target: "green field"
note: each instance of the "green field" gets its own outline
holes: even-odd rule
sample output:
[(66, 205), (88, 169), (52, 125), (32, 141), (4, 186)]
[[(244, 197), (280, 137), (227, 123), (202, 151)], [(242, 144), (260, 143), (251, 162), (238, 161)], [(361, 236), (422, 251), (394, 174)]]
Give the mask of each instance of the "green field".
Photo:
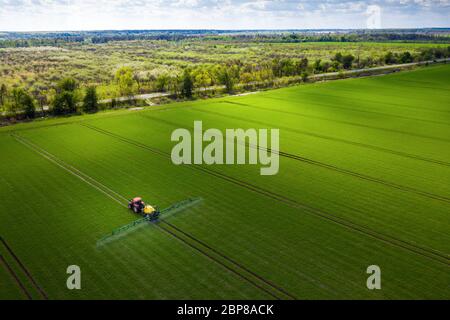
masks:
[[(239, 96), (179, 103), (133, 111), (125, 110), (94, 115), (39, 121), (0, 129), (0, 235), (11, 249), (0, 243), (0, 253), (17, 274), (18, 280), (0, 263), (0, 299), (26, 298), (19, 284), (35, 299), (174, 299), (450, 299), (450, 65), (441, 65), (385, 76), (311, 84)], [(274, 176), (259, 176), (260, 165), (206, 165), (176, 166), (172, 164), (170, 135), (175, 128), (192, 128), (194, 120), (202, 120), (204, 128), (280, 128), (280, 172)], [(101, 248), (96, 248), (96, 241), (116, 228), (138, 219), (124, 207), (125, 200), (137, 195), (162, 208), (191, 197), (203, 197), (201, 204), (151, 224)], [(66, 267), (77, 264), (82, 269), (82, 290), (67, 290)], [(366, 267), (378, 264), (382, 271), (382, 290), (368, 290)]]

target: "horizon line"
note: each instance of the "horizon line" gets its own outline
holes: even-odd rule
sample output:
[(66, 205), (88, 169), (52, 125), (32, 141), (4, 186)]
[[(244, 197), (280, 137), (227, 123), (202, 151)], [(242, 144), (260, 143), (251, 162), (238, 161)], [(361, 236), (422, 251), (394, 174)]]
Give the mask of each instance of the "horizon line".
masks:
[(378, 31), (401, 30), (450, 30), (450, 26), (446, 27), (410, 27), (406, 28), (394, 27), (379, 28), (375, 29), (365, 28), (283, 28), (279, 29), (273, 28), (264, 29), (256, 28), (230, 29), (214, 28), (188, 28), (184, 29), (176, 28), (172, 29), (168, 28), (164, 29), (143, 29), (139, 28), (121, 29), (75, 29), (43, 30), (0, 30), (0, 33), (50, 33), (73, 32), (87, 32), (128, 31), (218, 31), (222, 32), (231, 31), (235, 32), (239, 31), (243, 32), (248, 31), (319, 31)]

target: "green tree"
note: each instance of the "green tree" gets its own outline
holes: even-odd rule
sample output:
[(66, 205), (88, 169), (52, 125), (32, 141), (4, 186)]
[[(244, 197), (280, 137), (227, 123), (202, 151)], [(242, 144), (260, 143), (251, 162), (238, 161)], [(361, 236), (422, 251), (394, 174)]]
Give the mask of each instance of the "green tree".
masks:
[(15, 115), (16, 114), (22, 109), (22, 98), (24, 94), (25, 96), (25, 91), (21, 88), (14, 88), (11, 92), (11, 98), (12, 98), (10, 106), (10, 112)]
[(119, 91), (121, 96), (129, 96), (133, 95), (134, 91), (134, 85), (135, 83), (133, 69), (130, 67), (122, 67), (116, 71), (115, 77), (116, 83), (117, 83), (119, 87)]
[(37, 107), (39, 107), (42, 114), (43, 116), (45, 113), (44, 106), (46, 105), (48, 101), (47, 99), (48, 95), (48, 91), (46, 89), (36, 88), (33, 91), (33, 95), (37, 103)]
[(93, 87), (90, 87), (86, 88), (86, 90), (83, 102), (83, 111), (87, 113), (94, 113), (98, 111), (98, 98), (96, 90), (96, 88), (92, 86)]
[(353, 55), (350, 54), (342, 56), (342, 64), (344, 69), (350, 69), (352, 66), (353, 62), (355, 59), (355, 57)]
[(15, 115), (19, 113), (23, 113), (27, 118), (34, 118), (36, 109), (34, 101), (31, 95), (21, 88), (14, 88), (11, 93), (12, 100), (10, 105), (10, 109), (11, 113)]
[(185, 69), (182, 76), (182, 87), (181, 92), (182, 96), (186, 97), (187, 98), (191, 98), (193, 94), (193, 87), (194, 85), (192, 77), (190, 71), (187, 69)]
[(249, 85), (252, 81), (254, 81), (253, 75), (252, 74), (248, 72), (245, 72), (240, 75), (240, 78), (241, 84), (242, 82), (247, 89)]
[(286, 58), (280, 60), (281, 72), (281, 77), (286, 76), (291, 76), (295, 74), (295, 65), (292, 59)]
[(155, 86), (157, 91), (164, 92), (168, 89), (169, 83), (169, 76), (165, 73), (161, 74), (156, 78)]
[(76, 112), (76, 102), (74, 98), (74, 94), (70, 92), (66, 91), (57, 94), (54, 99), (53, 104), (53, 112), (55, 115), (59, 115), (68, 114)]
[(67, 78), (63, 79), (58, 83), (57, 90), (61, 92), (61, 91), (65, 91), (74, 92), (77, 88), (77, 83), (75, 79), (71, 78)]
[(56, 90), (56, 94), (53, 101), (53, 113), (56, 115), (68, 114), (76, 112), (76, 107), (78, 99), (75, 91), (77, 87), (77, 84), (75, 80), (71, 78), (67, 78), (60, 81), (57, 86)]
[(427, 49), (423, 50), (420, 54), (420, 59), (423, 61), (428, 61), (433, 59), (433, 55), (430, 49)]
[(340, 63), (344, 62), (343, 61), (343, 57), (342, 53), (338, 52), (338, 54), (337, 52), (332, 60), (336, 61)]
[(201, 88), (205, 93), (207, 88), (208, 87), (211, 85), (212, 81), (212, 80), (209, 74), (206, 70), (202, 69), (199, 70), (195, 70), (197, 71), (193, 74), (194, 80), (194, 86), (197, 88)]
[(272, 67), (272, 73), (273, 73), (275, 77), (281, 77), (281, 65), (280, 60), (281, 59), (277, 58), (273, 60), (272, 59), (272, 64), (271, 69)]
[(384, 62), (387, 64), (394, 64), (398, 61), (397, 60), (393, 53), (392, 52), (388, 52), (384, 57)]
[(316, 59), (313, 65), (313, 69), (315, 73), (320, 73), (322, 71), (321, 66), (321, 59)]
[(324, 72), (328, 72), (331, 67), (331, 66), (330, 62), (326, 61), (322, 61), (324, 62), (321, 62), (320, 67), (321, 71)]
[(2, 84), (0, 87), (0, 106), (4, 106), (6, 104), (6, 100), (8, 93), (8, 92), (7, 88), (5, 84)]
[(413, 57), (409, 51), (405, 51), (407, 52), (403, 52), (400, 58), (401, 63), (409, 63), (413, 62)]
[(182, 78), (178, 75), (173, 76), (169, 77), (167, 87), (168, 87), (168, 91), (171, 92), (177, 96), (179, 95), (181, 90), (182, 84)]
[(229, 72), (228, 68), (224, 67), (219, 71), (219, 82), (223, 85), (225, 86), (225, 91), (230, 94), (233, 93), (234, 89), (234, 82), (235, 82), (230, 71)]
[(308, 59), (306, 58), (302, 58), (301, 60), (297, 61), (296, 66), (296, 71), (297, 75), (300, 75), (307, 70), (308, 66)]
[(436, 48), (433, 50), (433, 54), (436, 59), (441, 59), (444, 55), (444, 54), (443, 50), (439, 49), (440, 48)]
[(24, 91), (21, 97), (21, 107), (23, 110), (26, 117), (30, 119), (34, 119), (36, 114), (36, 106), (34, 101), (31, 95)]

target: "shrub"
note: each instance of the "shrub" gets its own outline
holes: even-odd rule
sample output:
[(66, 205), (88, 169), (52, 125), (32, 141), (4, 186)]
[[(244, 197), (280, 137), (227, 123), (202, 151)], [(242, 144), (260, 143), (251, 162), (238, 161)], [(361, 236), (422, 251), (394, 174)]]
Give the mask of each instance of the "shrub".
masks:
[(86, 87), (86, 92), (83, 103), (83, 111), (87, 113), (94, 113), (98, 111), (98, 99), (96, 89), (95, 87), (88, 87), (87, 89)]

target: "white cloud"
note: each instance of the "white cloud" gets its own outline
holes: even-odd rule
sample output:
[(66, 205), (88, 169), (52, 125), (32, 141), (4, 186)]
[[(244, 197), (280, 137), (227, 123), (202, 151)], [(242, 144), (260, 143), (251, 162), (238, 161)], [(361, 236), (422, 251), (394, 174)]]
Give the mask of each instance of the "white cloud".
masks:
[(351, 0), (194, 0), (0, 0), (0, 30), (76, 30), (99, 29), (169, 29), (192, 28), (227, 29), (249, 28), (260, 29), (283, 28), (365, 28), (365, 22), (367, 5), (378, 4), (383, 10), (383, 27), (423, 27), (434, 26), (449, 27), (450, 0), (373, 0), (369, 1)]

